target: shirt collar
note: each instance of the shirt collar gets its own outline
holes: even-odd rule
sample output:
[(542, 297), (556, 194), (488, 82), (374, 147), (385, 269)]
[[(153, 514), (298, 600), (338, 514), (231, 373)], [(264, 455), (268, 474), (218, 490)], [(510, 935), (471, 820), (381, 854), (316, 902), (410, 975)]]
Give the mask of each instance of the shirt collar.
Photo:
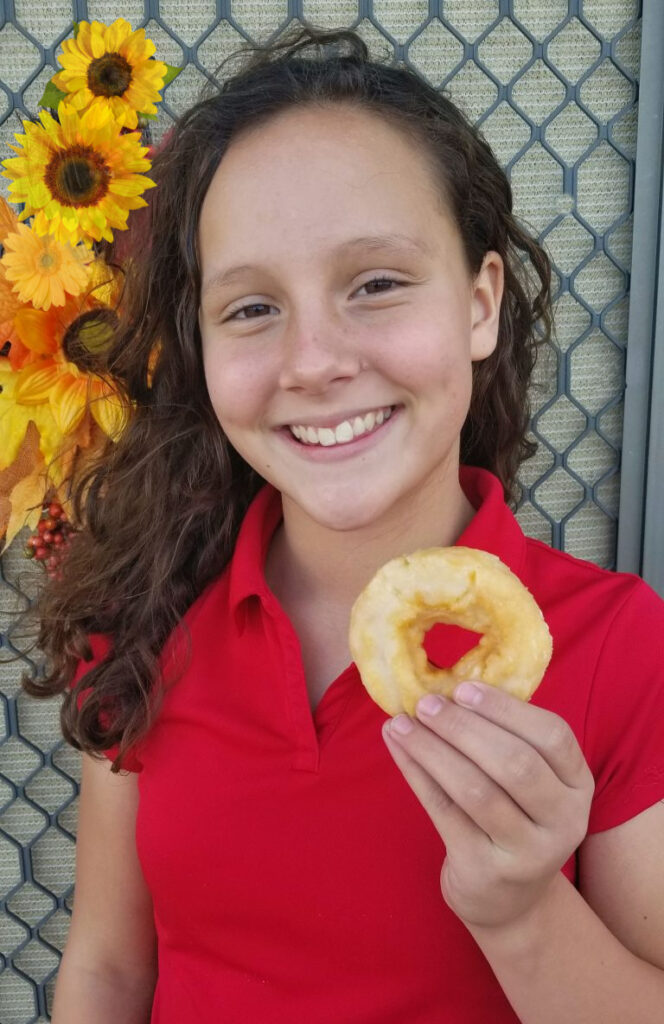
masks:
[[(460, 482), (466, 496), (476, 511), (472, 520), (456, 541), (456, 545), (484, 550), (496, 555), (518, 576), (523, 565), (526, 547), (525, 537), (515, 518), (505, 503), (502, 484), (490, 471), (476, 467), (460, 466)], [(270, 593), (264, 574), (264, 565), (271, 538), (282, 518), (282, 505), (280, 492), (267, 483), (258, 493), (248, 508), (237, 538), (234, 554), (230, 566), (229, 589), (230, 608), (240, 626), (239, 611), (244, 601), (253, 596), (269, 601)]]
[(237, 615), (241, 604), (250, 597), (257, 596), (264, 600), (269, 597), (269, 591), (264, 574), (264, 567), (268, 549), (271, 539), (282, 518), (282, 505), (280, 492), (270, 484), (265, 484), (248, 507), (236, 540), (235, 550), (231, 561), (229, 581), (229, 599), (231, 612)]
[(498, 557), (518, 576), (524, 565), (526, 550), (526, 539), (515, 517), (505, 502), (503, 486), (497, 477), (488, 470), (469, 466), (460, 466), (460, 483), (466, 496), (476, 511), (471, 521), (456, 541), (456, 546), (464, 546), (486, 551)]

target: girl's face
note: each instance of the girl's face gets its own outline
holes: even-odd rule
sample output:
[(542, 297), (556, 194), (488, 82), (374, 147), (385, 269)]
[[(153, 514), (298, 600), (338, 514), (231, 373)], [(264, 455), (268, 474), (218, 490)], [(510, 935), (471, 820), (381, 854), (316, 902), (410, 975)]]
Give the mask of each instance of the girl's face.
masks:
[(415, 144), (376, 115), (346, 106), (293, 108), (232, 142), (212, 181), (202, 207), (199, 230), (202, 287), (199, 317), (205, 373), (212, 404), (227, 438), (246, 461), (283, 493), (285, 504), (322, 526), (343, 531), (413, 515), (415, 497), (443, 501), (449, 487), (458, 488), (459, 436), (470, 402), (472, 361), (488, 356), (496, 344), (503, 267), (499, 255), (489, 252), (476, 279), (467, 271), (461, 240), (450, 216), (442, 208), (430, 170)]

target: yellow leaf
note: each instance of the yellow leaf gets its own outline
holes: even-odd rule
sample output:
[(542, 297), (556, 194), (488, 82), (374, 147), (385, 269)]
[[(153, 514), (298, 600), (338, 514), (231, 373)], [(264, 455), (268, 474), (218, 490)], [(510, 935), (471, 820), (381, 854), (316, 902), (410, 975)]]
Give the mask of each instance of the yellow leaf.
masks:
[(90, 411), (95, 420), (109, 438), (115, 441), (120, 437), (128, 423), (128, 408), (114, 389), (105, 381), (94, 381), (91, 391)]
[(25, 526), (35, 529), (39, 520), (43, 501), (48, 485), (43, 466), (37, 465), (31, 472), (16, 483), (9, 496), (11, 508), (5, 539), (6, 546), (10, 545), (18, 532)]
[(15, 400), (24, 405), (37, 405), (47, 402), (53, 389), (61, 377), (60, 366), (54, 362), (40, 363), (31, 364), (18, 371), (14, 394)]
[(57, 426), (64, 436), (76, 429), (83, 417), (87, 407), (87, 394), (88, 386), (85, 379), (66, 375), (62, 375), (51, 388), (49, 394), (50, 407)]
[(32, 417), (31, 410), (23, 406), (18, 405), (14, 396), (14, 389), (17, 375), (12, 370), (0, 369), (0, 386), (2, 390), (0, 394), (0, 436), (2, 440), (2, 445), (0, 449), (0, 471), (7, 469), (15, 460), (25, 436), (28, 424)]
[(35, 423), (39, 432), (39, 445), (41, 453), (50, 471), (50, 465), (53, 460), (57, 459), (65, 443), (65, 439), (58, 427), (48, 402), (41, 405), (32, 407), (32, 411)]
[(29, 422), (24, 438), (17, 455), (10, 466), (0, 472), (0, 539), (5, 535), (12, 511), (11, 495), (15, 487), (20, 481), (36, 472), (44, 472), (44, 464), (39, 449), (39, 435), (34, 422)]

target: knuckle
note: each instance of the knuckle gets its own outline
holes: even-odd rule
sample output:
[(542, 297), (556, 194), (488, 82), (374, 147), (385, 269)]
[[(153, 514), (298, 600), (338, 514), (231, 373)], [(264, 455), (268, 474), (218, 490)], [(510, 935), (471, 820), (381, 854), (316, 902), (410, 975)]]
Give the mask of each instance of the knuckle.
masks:
[(469, 784), (466, 790), (466, 797), (468, 804), (476, 808), (484, 807), (491, 802), (494, 792), (494, 785), (487, 779), (485, 780), (479, 779)]
[(588, 825), (587, 814), (579, 823), (578, 827), (575, 831), (572, 840), (574, 850), (578, 849), (584, 841), (587, 835), (588, 829)]
[(596, 785), (596, 781), (590, 768), (584, 758), (583, 769), (582, 789), (586, 795), (587, 804), (589, 809), (595, 792)]
[(588, 808), (588, 812), (590, 811), (590, 807), (595, 790), (595, 783), (594, 776), (586, 763), (585, 768), (586, 778), (585, 791)]
[(587, 813), (583, 812), (574, 816), (569, 824), (567, 832), (567, 842), (566, 849), (572, 851), (577, 849), (584, 840), (587, 834), (588, 817)]
[(587, 834), (589, 810), (589, 805), (578, 799), (567, 803), (564, 813), (562, 811), (556, 834), (558, 838), (552, 845), (553, 850), (559, 849), (561, 854), (566, 858), (581, 845)]
[(510, 780), (518, 785), (531, 784), (536, 783), (540, 775), (540, 758), (536, 751), (528, 747), (518, 750), (507, 762), (507, 770)]
[(562, 758), (566, 758), (577, 751), (577, 745), (575, 737), (569, 725), (560, 716), (553, 714), (546, 742), (546, 747), (549, 753), (556, 757)]

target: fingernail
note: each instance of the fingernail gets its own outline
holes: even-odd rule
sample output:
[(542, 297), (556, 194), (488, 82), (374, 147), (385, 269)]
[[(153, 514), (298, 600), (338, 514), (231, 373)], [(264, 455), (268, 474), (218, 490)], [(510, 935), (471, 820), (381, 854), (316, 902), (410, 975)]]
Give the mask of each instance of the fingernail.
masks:
[(390, 726), (390, 731), (394, 731), (400, 734), (404, 735), (412, 731), (414, 724), (412, 720), (408, 715), (401, 714), (392, 719)]
[(443, 702), (440, 697), (434, 694), (428, 694), (418, 701), (417, 708), (418, 712), (432, 716), (437, 714), (441, 709), (443, 705)]
[(469, 706), (476, 706), (483, 700), (483, 693), (481, 689), (472, 683), (468, 682), (462, 682), (456, 689), (454, 695), (456, 701), (461, 704)]

